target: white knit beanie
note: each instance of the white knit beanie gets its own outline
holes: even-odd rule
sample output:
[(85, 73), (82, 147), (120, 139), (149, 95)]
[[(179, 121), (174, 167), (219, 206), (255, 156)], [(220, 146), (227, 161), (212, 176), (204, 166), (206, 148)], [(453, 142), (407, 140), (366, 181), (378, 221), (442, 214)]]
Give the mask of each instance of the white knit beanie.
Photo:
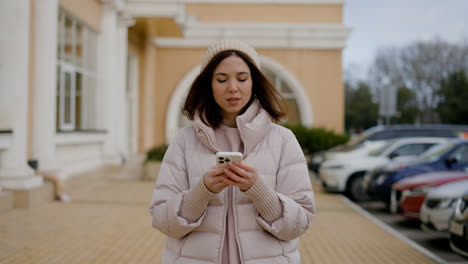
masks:
[(257, 68), (260, 68), (259, 56), (255, 50), (252, 46), (242, 41), (236, 40), (222, 40), (214, 43), (208, 48), (203, 57), (201, 63), (201, 67), (200, 71), (201, 73), (208, 64), (215, 56), (221, 52), (228, 50), (233, 50), (242, 52), (250, 58)]

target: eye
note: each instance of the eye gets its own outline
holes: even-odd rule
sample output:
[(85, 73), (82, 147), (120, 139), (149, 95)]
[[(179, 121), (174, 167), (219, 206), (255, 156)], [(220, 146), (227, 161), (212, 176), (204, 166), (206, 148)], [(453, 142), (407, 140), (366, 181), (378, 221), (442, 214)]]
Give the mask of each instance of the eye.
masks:
[(222, 83), (226, 82), (226, 80), (222, 80), (218, 79), (216, 80), (220, 83)]
[(244, 82), (248, 79), (246, 78), (244, 79), (239, 79), (240, 82)]

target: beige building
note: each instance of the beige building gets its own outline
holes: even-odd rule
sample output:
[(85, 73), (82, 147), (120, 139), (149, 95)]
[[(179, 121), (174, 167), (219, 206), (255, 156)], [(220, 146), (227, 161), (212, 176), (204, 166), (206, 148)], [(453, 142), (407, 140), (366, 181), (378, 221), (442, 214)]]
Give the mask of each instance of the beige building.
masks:
[(0, 33), (3, 37), (0, 48), (0, 189), (8, 191), (26, 190), (42, 186), (43, 182), (28, 165), (28, 161), (36, 161), (41, 171), (55, 171), (64, 178), (94, 168), (110, 164), (118, 164), (163, 142), (169, 142), (179, 128), (190, 124), (179, 112), (191, 82), (199, 72), (199, 64), (204, 51), (210, 43), (220, 39), (241, 39), (253, 45), (261, 56), (261, 68), (288, 101), (290, 113), (287, 122), (326, 127), (342, 133), (344, 125), (344, 90), (342, 78), (342, 53), (349, 31), (343, 24), (343, 0), (81, 0), (0, 0)]

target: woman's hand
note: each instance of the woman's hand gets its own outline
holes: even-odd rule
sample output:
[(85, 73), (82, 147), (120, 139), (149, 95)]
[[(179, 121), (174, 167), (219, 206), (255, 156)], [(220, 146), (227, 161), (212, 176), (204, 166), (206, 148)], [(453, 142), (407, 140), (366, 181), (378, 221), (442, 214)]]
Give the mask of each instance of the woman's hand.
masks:
[(224, 174), (228, 177), (223, 181), (229, 185), (237, 186), (241, 191), (246, 191), (255, 184), (259, 176), (257, 170), (252, 166), (246, 163), (242, 162), (237, 162), (233, 163), (229, 163), (228, 167), (224, 167)]
[(229, 185), (226, 181), (225, 179), (227, 178), (225, 174), (224, 175), (224, 170), (225, 169), (214, 166), (209, 169), (203, 176), (204, 185), (210, 192), (214, 193), (218, 193), (220, 192)]

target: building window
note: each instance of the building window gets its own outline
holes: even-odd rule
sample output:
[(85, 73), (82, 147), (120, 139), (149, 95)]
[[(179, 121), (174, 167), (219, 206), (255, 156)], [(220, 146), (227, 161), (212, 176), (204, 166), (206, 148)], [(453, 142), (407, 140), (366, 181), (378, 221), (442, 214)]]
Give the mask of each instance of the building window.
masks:
[(96, 107), (97, 89), (96, 73), (97, 63), (97, 33), (65, 12), (64, 10), (60, 9), (58, 19), (57, 72), (57, 96), (56, 100), (57, 112), (57, 130), (61, 131), (80, 130), (92, 130), (96, 129), (95, 111)]

